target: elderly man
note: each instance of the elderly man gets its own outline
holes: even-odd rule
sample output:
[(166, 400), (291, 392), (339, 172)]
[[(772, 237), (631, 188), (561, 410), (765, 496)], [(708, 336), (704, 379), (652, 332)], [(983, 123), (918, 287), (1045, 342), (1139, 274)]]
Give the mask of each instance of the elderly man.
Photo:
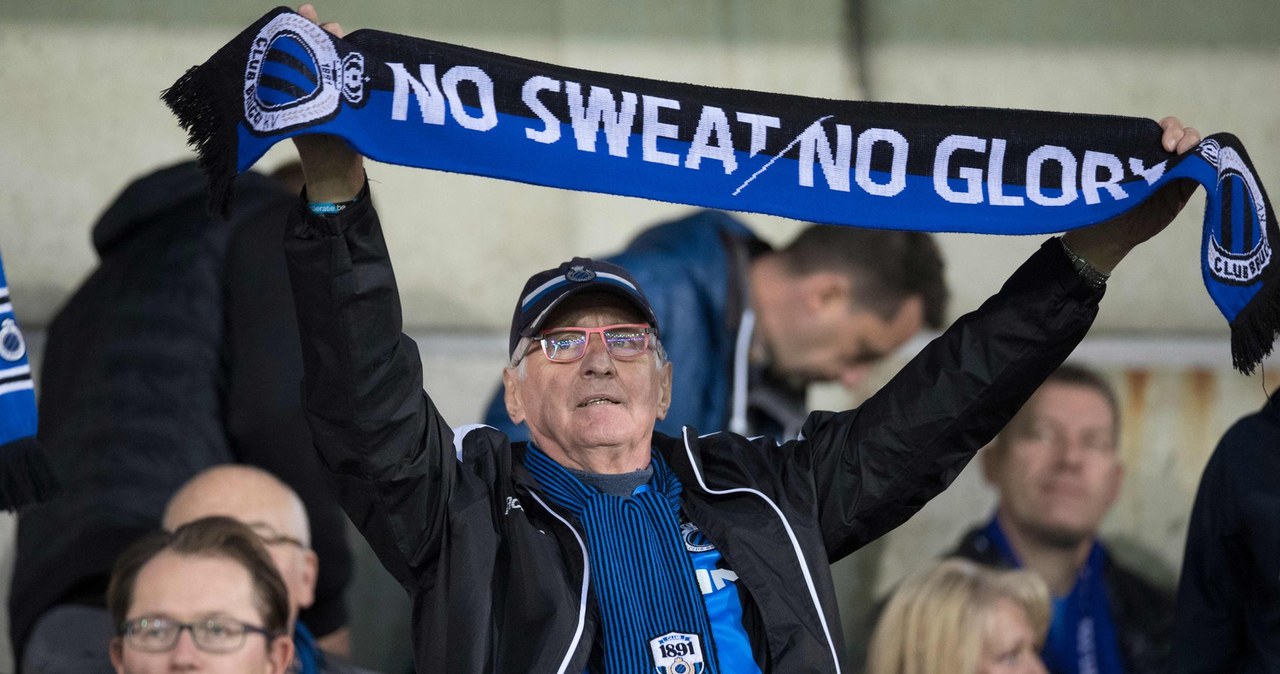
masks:
[(288, 625), (292, 631), (295, 655), (291, 670), (300, 674), (355, 673), (360, 671), (321, 651), (307, 626), (298, 620), (298, 613), (314, 603), (319, 559), (310, 546), (310, 526), (305, 506), (295, 491), (265, 470), (246, 465), (228, 464), (206, 469), (191, 479), (174, 494), (165, 508), (162, 523), (166, 531), (175, 531), (187, 523), (213, 516), (229, 517), (247, 524), (260, 538), (284, 581), (289, 601)]
[[(780, 445), (725, 432), (702, 436), (687, 426), (677, 438), (653, 431), (671, 404), (672, 363), (666, 362), (651, 306), (623, 269), (579, 257), (529, 279), (513, 317), (505, 402), (512, 419), (527, 423), (532, 441), (515, 443), (489, 426), (451, 429), (422, 388), (422, 363), (412, 340), (402, 335), (398, 291), (359, 155), (338, 139), (302, 135), (296, 140), (307, 181), (304, 202), (289, 224), (286, 248), (303, 345), (305, 403), (321, 461), (332, 473), (338, 497), (387, 567), (413, 596), (415, 661), (422, 672), (839, 672), (843, 646), (829, 564), (901, 523), (944, 487), (1063, 360), (1091, 325), (1107, 274), (1133, 247), (1163, 229), (1185, 202), (1186, 193), (1171, 191), (1117, 221), (1048, 241), (982, 309), (963, 317), (858, 410), (811, 413), (799, 439)], [(1166, 119), (1165, 148), (1187, 150), (1199, 135)]]
[(1168, 671), (1173, 609), (1172, 591), (1159, 588), (1113, 558), (1098, 538), (1100, 525), (1119, 494), (1123, 475), (1118, 446), (1120, 421), (1118, 401), (1110, 385), (1095, 372), (1075, 365), (1064, 365), (1050, 376), (982, 456), (984, 474), (1000, 495), (997, 510), (989, 524), (969, 532), (953, 553), (992, 566), (1029, 568), (1043, 578), (1053, 594), (1053, 619), (1043, 655), (1050, 672), (1155, 673)]
[[(796, 436), (805, 418), (806, 387), (813, 382), (837, 382), (851, 389), (859, 384), (873, 365), (899, 348), (924, 326), (940, 330), (946, 311), (947, 294), (942, 259), (933, 236), (927, 233), (815, 225), (806, 227), (790, 244), (776, 251), (728, 213), (704, 211), (645, 230), (620, 253), (605, 259), (632, 272), (663, 327), (663, 344), (672, 361), (680, 364), (672, 383), (673, 410), (654, 429), (675, 436), (685, 426), (788, 439)], [(485, 422), (517, 440), (529, 440), (527, 428), (509, 420), (501, 386), (486, 411)]]

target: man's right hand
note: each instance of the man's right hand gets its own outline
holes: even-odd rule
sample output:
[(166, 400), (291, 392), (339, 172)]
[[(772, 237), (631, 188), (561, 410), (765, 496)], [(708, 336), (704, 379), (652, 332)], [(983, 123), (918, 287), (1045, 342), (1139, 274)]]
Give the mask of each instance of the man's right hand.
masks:
[[(327, 202), (334, 203), (354, 200), (362, 189), (365, 179), (362, 156), (343, 139), (333, 135), (303, 135), (292, 138), (297, 150), (305, 178), (307, 197), (311, 202)], [(346, 34), (337, 22), (320, 23), (316, 9), (311, 4), (303, 4), (297, 10), (300, 15), (319, 25), (328, 32), (340, 38)]]
[[(1133, 248), (1164, 230), (1172, 221), (1185, 205), (1198, 184), (1191, 179), (1180, 179), (1170, 183), (1130, 211), (1105, 222), (1067, 232), (1062, 237), (1062, 243), (1098, 270), (1110, 274), (1116, 266)], [(1166, 117), (1158, 122), (1163, 131), (1161, 140), (1162, 146), (1167, 152), (1186, 153), (1199, 143), (1201, 136), (1194, 128), (1184, 126), (1177, 117)]]

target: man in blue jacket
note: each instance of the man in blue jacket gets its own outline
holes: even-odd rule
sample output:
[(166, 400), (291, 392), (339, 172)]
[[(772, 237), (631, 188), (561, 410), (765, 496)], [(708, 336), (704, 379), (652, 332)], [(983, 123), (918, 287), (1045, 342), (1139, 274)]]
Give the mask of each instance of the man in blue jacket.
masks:
[[(727, 212), (703, 211), (645, 230), (621, 252), (604, 260), (625, 268), (643, 289), (663, 330), (663, 344), (676, 369), (673, 376), (672, 411), (656, 428), (662, 433), (677, 434), (686, 424), (705, 432), (721, 430), (786, 439), (795, 436), (805, 418), (805, 392), (810, 382), (838, 382), (851, 389), (859, 383), (872, 365), (899, 348), (923, 327), (942, 328), (947, 298), (942, 259), (932, 235), (921, 232), (887, 231), (816, 225), (806, 228), (786, 247), (775, 251)], [(485, 422), (517, 440), (528, 440), (527, 427), (510, 421), (500, 385), (485, 414)]]

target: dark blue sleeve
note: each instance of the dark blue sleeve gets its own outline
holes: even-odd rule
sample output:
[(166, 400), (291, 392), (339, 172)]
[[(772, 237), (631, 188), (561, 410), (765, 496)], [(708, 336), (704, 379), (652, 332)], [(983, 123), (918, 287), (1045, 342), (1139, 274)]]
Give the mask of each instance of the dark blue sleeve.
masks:
[(1236, 497), (1241, 486), (1232, 478), (1231, 455), (1239, 443), (1258, 441), (1254, 433), (1249, 433), (1247, 419), (1228, 431), (1218, 445), (1203, 472), (1189, 523), (1176, 604), (1173, 646), (1174, 671), (1179, 673), (1239, 671), (1240, 658), (1246, 631), (1242, 616), (1249, 589), (1241, 571), (1249, 554), (1239, 532)]

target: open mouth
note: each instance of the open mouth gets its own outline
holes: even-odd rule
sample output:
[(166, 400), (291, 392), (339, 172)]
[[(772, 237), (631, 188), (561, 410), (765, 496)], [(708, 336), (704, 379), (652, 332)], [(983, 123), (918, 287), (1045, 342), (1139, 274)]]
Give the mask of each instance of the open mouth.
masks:
[(578, 407), (586, 407), (598, 405), (613, 404), (619, 404), (616, 400), (606, 397), (599, 396), (590, 398), (579, 404)]

